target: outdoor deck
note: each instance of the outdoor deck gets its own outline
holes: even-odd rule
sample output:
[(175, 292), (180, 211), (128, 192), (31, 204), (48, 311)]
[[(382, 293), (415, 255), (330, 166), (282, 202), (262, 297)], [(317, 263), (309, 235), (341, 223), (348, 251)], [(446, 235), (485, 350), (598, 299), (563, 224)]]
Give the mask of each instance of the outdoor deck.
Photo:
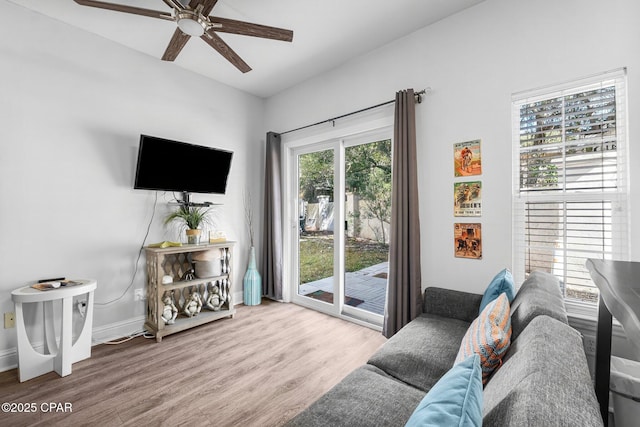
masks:
[[(378, 314), (383, 315), (386, 296), (387, 277), (388, 269), (388, 262), (384, 262), (355, 272), (346, 273), (345, 286), (345, 295), (350, 298), (361, 300), (357, 305), (349, 304), (363, 310)], [(333, 293), (333, 276), (304, 284), (299, 287), (299, 294), (305, 296), (318, 291), (329, 293)]]

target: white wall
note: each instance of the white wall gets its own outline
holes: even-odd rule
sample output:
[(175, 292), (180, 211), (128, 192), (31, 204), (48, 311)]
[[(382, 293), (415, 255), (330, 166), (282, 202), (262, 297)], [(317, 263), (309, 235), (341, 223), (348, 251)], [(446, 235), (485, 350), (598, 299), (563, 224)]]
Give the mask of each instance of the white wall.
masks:
[[(634, 157), (639, 149), (636, 139), (640, 131), (637, 119), (640, 108), (640, 28), (637, 24), (640, 4), (632, 0), (592, 0), (536, 1), (489, 0), (421, 30), (267, 100), (267, 128), (277, 133), (393, 99), (397, 90), (408, 88), (420, 89), (431, 87), (432, 91), (417, 108), (417, 126), (421, 221), (422, 277), (423, 286), (439, 286), (481, 293), (492, 277), (503, 267), (512, 267), (511, 254), (511, 93), (572, 80), (621, 67), (628, 67), (629, 120), (630, 157)], [(483, 174), (483, 215), (478, 219), (483, 228), (483, 260), (456, 259), (453, 254), (453, 223), (460, 219), (453, 216), (453, 143), (482, 138)], [(632, 214), (639, 210), (640, 170), (631, 168)], [(640, 261), (640, 245), (632, 246), (632, 258)], [(639, 242), (640, 230), (632, 225), (632, 242)]]
[[(219, 214), (228, 238), (240, 241), (235, 252), (235, 292), (241, 292), (249, 248), (244, 220), (243, 191), (248, 187), (253, 193), (255, 213), (261, 200), (264, 138), (264, 101), (169, 64), (3, 1), (0, 5), (0, 307), (1, 313), (13, 311), (10, 291), (41, 278), (61, 276), (97, 279), (96, 303), (105, 302), (121, 296), (132, 280), (137, 256), (153, 211), (154, 192), (132, 189), (139, 135), (143, 133), (231, 150), (234, 155), (226, 196), (194, 195), (194, 199), (223, 203)], [(145, 275), (143, 254), (132, 289), (118, 302), (105, 307), (95, 307), (94, 329), (108, 335), (110, 326), (118, 322), (134, 321), (128, 326), (141, 331), (145, 304), (133, 301), (133, 288), (143, 288)], [(171, 194), (161, 194), (147, 243), (178, 239), (176, 235), (167, 234), (162, 223)], [(15, 329), (0, 329), (0, 367), (14, 361)], [(193, 167), (177, 158), (175, 163), (157, 166), (169, 168)]]
[[(640, 5), (631, 0), (542, 0), (535, 2), (489, 0), (273, 97), (265, 103), (259, 99), (6, 2), (0, 2), (0, 311), (13, 311), (10, 290), (49, 276), (90, 277), (98, 279), (97, 302), (104, 302), (120, 296), (132, 279), (137, 253), (153, 210), (153, 193), (132, 189), (138, 135), (144, 133), (229, 149), (235, 152), (227, 196), (197, 197), (224, 203), (221, 214), (229, 239), (240, 240), (235, 261), (235, 282), (239, 284), (248, 253), (243, 215), (242, 192), (249, 184), (254, 196), (254, 212), (259, 212), (262, 190), (264, 130), (284, 131), (392, 99), (398, 89), (431, 87), (433, 91), (417, 109), (421, 198), (423, 284), (479, 292), (500, 268), (511, 265), (511, 93), (553, 84), (624, 66), (628, 67), (631, 159), (638, 150), (634, 137), (640, 132), (636, 119), (640, 110), (640, 26), (635, 25)], [(452, 236), (453, 143), (476, 138), (483, 139), (483, 260), (454, 259)], [(95, 310), (94, 330), (106, 330), (117, 321), (139, 321), (144, 311), (143, 303), (134, 303), (131, 289), (120, 302)], [(148, 243), (176, 237), (167, 235), (160, 223), (167, 206), (161, 196)], [(14, 354), (14, 330), (0, 329), (0, 365)], [(638, 212), (640, 171), (631, 169), (631, 213)], [(144, 287), (144, 257), (132, 288)], [(640, 261), (640, 247), (632, 246), (632, 258)], [(638, 227), (632, 227), (632, 241), (638, 241)]]

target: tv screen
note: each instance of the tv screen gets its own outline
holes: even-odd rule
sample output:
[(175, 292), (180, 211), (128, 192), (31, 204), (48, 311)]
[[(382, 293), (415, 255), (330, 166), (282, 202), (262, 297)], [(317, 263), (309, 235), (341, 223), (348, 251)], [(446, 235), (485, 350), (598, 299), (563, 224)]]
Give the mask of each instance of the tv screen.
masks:
[(134, 188), (139, 189), (201, 193), (210, 193), (225, 194), (227, 182), (233, 153), (228, 151), (150, 136), (146, 135), (141, 135), (140, 139)]

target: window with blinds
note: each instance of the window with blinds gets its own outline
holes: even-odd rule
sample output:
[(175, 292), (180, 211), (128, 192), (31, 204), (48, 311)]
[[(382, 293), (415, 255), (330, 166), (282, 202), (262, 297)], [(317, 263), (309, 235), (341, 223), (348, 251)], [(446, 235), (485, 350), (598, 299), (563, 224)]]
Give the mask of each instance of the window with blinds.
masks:
[(561, 281), (566, 298), (590, 302), (597, 302), (597, 291), (584, 264), (587, 258), (610, 259), (628, 259), (628, 231), (626, 145), (625, 119), (626, 111), (625, 69), (559, 87), (542, 89), (513, 96), (514, 182), (514, 272), (517, 281), (524, 280), (532, 270), (543, 270), (555, 274)]

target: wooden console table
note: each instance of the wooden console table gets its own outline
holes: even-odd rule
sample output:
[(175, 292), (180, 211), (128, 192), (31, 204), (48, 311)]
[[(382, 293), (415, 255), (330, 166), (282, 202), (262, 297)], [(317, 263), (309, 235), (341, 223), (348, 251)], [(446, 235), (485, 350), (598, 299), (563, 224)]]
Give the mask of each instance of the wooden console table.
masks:
[[(220, 243), (198, 244), (189, 244), (178, 247), (158, 248), (146, 247), (147, 283), (147, 311), (145, 327), (155, 335), (157, 343), (162, 341), (162, 337), (178, 332), (216, 320), (226, 317), (234, 317), (235, 311), (232, 296), (233, 292), (232, 281), (232, 248), (236, 242), (226, 241)], [(192, 254), (205, 251), (216, 251), (220, 253), (221, 271), (220, 275), (209, 277), (193, 278), (181, 280), (185, 273), (193, 267)], [(204, 307), (199, 314), (190, 317), (184, 315), (183, 311), (188, 295), (192, 292), (198, 292), (204, 299), (214, 286), (218, 288), (224, 304), (216, 311), (211, 311)], [(163, 300), (166, 294), (171, 294), (179, 313), (173, 324), (167, 324), (162, 317), (164, 304)], [(173, 283), (163, 284), (162, 280), (165, 275), (172, 276)]]
[(595, 388), (605, 427), (608, 423), (609, 389), (612, 328), (612, 315), (621, 323), (627, 337), (633, 344), (636, 349), (640, 351), (640, 262), (615, 261), (609, 260), (587, 259), (586, 266), (600, 292), (598, 311), (598, 321), (596, 343)]

